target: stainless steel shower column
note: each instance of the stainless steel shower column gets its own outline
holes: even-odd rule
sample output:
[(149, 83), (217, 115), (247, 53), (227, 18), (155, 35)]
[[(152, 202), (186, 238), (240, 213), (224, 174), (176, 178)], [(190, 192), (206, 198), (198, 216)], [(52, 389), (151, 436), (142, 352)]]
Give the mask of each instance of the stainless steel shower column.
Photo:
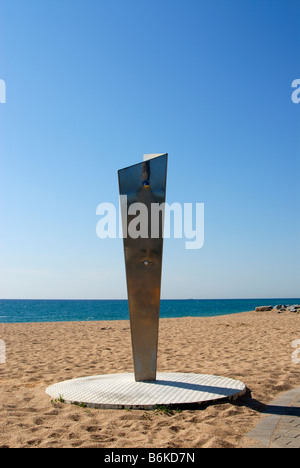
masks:
[(119, 190), (121, 198), (121, 209), (123, 229), (124, 247), (126, 273), (132, 344), (135, 377), (135, 381), (156, 381), (157, 356), (160, 300), (163, 242), (163, 221), (165, 196), (166, 190), (167, 154), (161, 155), (145, 155), (143, 162), (118, 171), (119, 181)]

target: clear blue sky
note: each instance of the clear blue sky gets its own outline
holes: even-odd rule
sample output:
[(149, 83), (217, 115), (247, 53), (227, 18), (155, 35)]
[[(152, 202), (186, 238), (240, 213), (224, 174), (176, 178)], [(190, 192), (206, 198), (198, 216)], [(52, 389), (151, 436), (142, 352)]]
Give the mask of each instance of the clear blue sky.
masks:
[(165, 241), (162, 285), (162, 298), (219, 298), (300, 297), (300, 232), (299, 211), (300, 104), (291, 102), (292, 81), (300, 77), (300, 1), (290, 0), (0, 0), (0, 78), (6, 81), (7, 103), (0, 105), (0, 298), (127, 298), (122, 240), (100, 240), (96, 235), (96, 206), (102, 202), (118, 203), (117, 170), (140, 161), (144, 153), (169, 152), (167, 202), (205, 203), (205, 244), (201, 250), (184, 250), (184, 240), (172, 239)]

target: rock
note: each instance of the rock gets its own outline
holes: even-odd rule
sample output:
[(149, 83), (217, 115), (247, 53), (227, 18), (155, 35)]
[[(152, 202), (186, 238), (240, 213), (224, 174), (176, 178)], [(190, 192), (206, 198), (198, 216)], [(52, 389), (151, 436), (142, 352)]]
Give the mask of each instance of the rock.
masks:
[(273, 308), (273, 306), (259, 306), (261, 307), (257, 307), (256, 306), (255, 311), (261, 312), (259, 311), (271, 311)]

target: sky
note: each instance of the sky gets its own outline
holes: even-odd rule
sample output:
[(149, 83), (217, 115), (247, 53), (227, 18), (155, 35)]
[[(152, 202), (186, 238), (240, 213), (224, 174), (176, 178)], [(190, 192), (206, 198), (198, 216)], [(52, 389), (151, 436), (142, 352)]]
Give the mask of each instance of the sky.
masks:
[(122, 239), (101, 239), (96, 235), (97, 207), (102, 201), (118, 205), (118, 170), (141, 161), (144, 153), (168, 153), (167, 203), (204, 203), (204, 246), (197, 250), (186, 250), (185, 239), (165, 239), (162, 276), (162, 298), (300, 298), (300, 232), (299, 209), (300, 104), (292, 102), (292, 81), (300, 78), (300, 1), (294, 0), (71, 0), (0, 0), (0, 78), (6, 83), (6, 103), (0, 106), (0, 298), (23, 299), (125, 299), (127, 295)]

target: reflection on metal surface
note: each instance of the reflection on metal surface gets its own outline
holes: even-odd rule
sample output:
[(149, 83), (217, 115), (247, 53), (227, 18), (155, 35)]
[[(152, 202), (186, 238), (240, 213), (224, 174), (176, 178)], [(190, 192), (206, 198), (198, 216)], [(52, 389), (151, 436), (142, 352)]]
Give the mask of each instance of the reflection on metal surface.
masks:
[[(121, 205), (123, 227), (126, 231), (123, 235), (130, 321), (135, 377), (136, 381), (152, 381), (156, 379), (158, 332), (160, 301), (163, 236), (163, 212), (156, 218), (151, 220), (151, 204), (156, 203), (161, 204), (165, 202), (167, 161), (167, 153), (150, 158), (144, 157), (144, 162), (118, 171), (120, 196), (127, 195), (127, 206)], [(141, 229), (139, 237), (131, 238), (129, 225), (132, 220), (139, 217), (130, 213), (135, 210), (130, 210), (134, 203), (143, 203), (147, 209), (147, 232)]]

